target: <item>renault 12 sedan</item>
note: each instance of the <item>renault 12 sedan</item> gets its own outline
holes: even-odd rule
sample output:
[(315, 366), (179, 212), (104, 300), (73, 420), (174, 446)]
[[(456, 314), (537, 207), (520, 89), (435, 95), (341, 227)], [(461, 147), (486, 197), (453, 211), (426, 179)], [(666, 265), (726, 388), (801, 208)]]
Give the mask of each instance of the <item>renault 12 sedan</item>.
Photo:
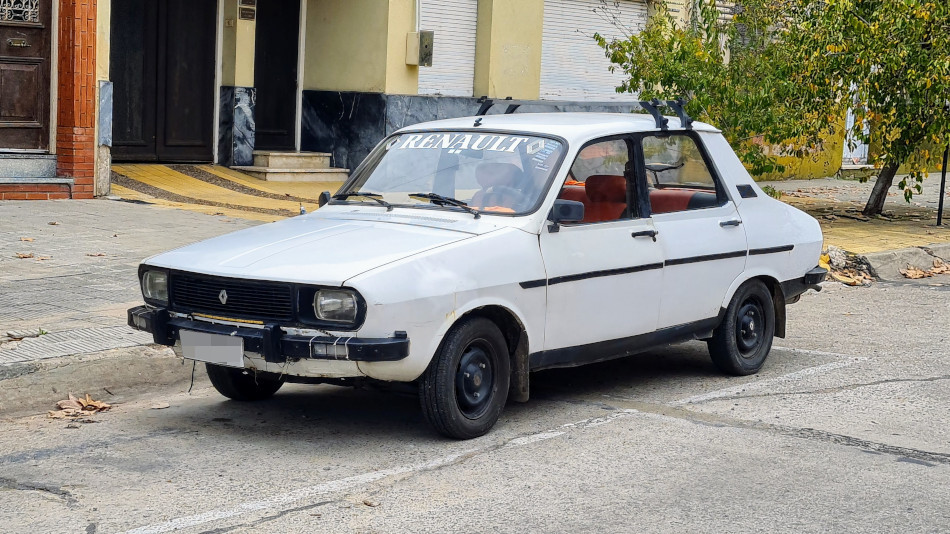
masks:
[(638, 114), (576, 113), (526, 113), (462, 118), (419, 124), (398, 131), (378, 144), (337, 193), (316, 212), (231, 233), (151, 257), (138, 268), (145, 305), (128, 310), (129, 325), (152, 333), (156, 343), (179, 346), (184, 358), (204, 362), (212, 384), (224, 397), (254, 401), (272, 396), (284, 382), (354, 384), (367, 380), (416, 384), (424, 415), (438, 432), (457, 439), (484, 435), (495, 424), (507, 400), (527, 402), (531, 371), (605, 361), (674, 342), (705, 340), (715, 367), (733, 376), (757, 373), (767, 358), (774, 336), (785, 336), (786, 306), (825, 279), (826, 271), (816, 267), (823, 239), (818, 223), (808, 215), (762, 193), (717, 128), (702, 123)]

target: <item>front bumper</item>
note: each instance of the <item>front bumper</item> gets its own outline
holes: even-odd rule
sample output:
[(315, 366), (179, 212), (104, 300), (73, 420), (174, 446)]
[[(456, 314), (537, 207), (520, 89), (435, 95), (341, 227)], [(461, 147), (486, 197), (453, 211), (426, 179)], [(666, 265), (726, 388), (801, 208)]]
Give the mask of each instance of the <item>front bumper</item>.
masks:
[(243, 339), (245, 352), (259, 353), (265, 361), (275, 363), (306, 359), (378, 362), (403, 360), (409, 353), (409, 340), (403, 331), (390, 338), (372, 338), (289, 335), (276, 324), (269, 324), (256, 328), (197, 321), (181, 317), (171, 317), (166, 309), (146, 306), (139, 306), (128, 310), (128, 323), (131, 328), (152, 333), (155, 344), (174, 345), (181, 329), (203, 333), (236, 336)]

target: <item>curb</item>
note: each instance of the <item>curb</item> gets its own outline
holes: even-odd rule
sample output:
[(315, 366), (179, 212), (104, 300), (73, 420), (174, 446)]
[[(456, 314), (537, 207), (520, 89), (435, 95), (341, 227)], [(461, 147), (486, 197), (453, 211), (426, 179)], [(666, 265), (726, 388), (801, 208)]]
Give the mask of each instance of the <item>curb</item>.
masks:
[[(193, 367), (177, 356), (170, 348), (149, 345), (116, 349), (90, 354), (68, 356), (28, 362), (0, 365), (0, 416), (5, 418), (39, 414), (56, 408), (56, 402), (65, 399), (69, 392), (77, 396), (89, 394), (96, 400), (102, 400), (111, 404), (124, 402), (171, 387), (175, 393), (187, 391), (191, 385)], [(209, 383), (202, 364), (194, 367), (194, 387), (208, 387)]]
[(900, 272), (900, 269), (905, 269), (908, 265), (925, 268), (932, 266), (935, 259), (950, 261), (950, 243), (942, 243), (925, 246), (904, 248), (864, 254), (855, 256), (866, 262), (870, 268), (870, 274), (876, 278), (886, 281), (908, 281)]

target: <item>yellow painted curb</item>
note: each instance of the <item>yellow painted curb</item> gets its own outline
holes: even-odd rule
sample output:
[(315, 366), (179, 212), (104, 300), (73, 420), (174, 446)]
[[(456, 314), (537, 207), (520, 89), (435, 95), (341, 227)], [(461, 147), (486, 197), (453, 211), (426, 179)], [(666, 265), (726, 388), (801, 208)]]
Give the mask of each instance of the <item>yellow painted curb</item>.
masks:
[[(299, 202), (280, 200), (258, 197), (237, 192), (226, 188), (211, 184), (175, 171), (162, 165), (150, 164), (124, 164), (112, 166), (115, 171), (129, 178), (140, 182), (184, 197), (200, 199), (240, 207), (288, 210), (295, 213), (299, 211)], [(317, 204), (305, 204), (308, 210), (316, 209)]]
[(267, 222), (271, 222), (285, 218), (281, 216), (214, 206), (195, 204), (189, 204), (171, 201), (151, 196), (116, 184), (111, 184), (112, 193), (124, 199), (144, 201), (162, 208), (179, 209), (212, 215), (220, 215), (228, 217)]

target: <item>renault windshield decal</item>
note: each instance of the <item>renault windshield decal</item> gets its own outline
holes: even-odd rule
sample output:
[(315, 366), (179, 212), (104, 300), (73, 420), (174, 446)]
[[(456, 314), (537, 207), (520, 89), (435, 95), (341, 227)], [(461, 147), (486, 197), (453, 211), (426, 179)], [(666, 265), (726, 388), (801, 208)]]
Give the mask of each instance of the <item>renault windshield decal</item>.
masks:
[(482, 134), (478, 135), (454, 133), (433, 133), (429, 134), (411, 134), (406, 136), (402, 142), (390, 145), (390, 149), (394, 148), (398, 150), (409, 149), (448, 149), (449, 153), (459, 153), (464, 150), (482, 150), (514, 153), (520, 144), (529, 142), (530, 138), (521, 136)]

